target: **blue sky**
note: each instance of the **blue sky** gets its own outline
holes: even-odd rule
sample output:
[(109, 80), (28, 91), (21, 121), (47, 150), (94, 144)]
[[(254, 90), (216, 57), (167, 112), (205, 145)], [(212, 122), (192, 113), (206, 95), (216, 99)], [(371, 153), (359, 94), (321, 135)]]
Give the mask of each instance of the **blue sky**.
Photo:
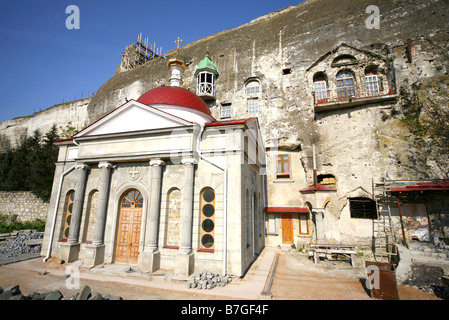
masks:
[[(302, 0), (235, 0), (217, 1), (193, 0), (189, 1), (173, 0), (169, 1), (137, 0), (69, 0), (17, 0), (0, 2), (0, 40), (1, 44), (0, 57), (0, 121), (33, 114), (48, 107), (83, 96), (96, 90), (114, 74), (126, 45), (133, 43), (139, 33), (157, 46), (162, 48), (164, 53), (176, 47), (174, 42), (179, 35), (183, 40), (183, 45), (224, 30), (232, 29), (268, 13), (299, 4)], [(80, 29), (66, 29), (66, 19), (71, 15), (65, 11), (68, 5), (76, 5), (80, 12)]]

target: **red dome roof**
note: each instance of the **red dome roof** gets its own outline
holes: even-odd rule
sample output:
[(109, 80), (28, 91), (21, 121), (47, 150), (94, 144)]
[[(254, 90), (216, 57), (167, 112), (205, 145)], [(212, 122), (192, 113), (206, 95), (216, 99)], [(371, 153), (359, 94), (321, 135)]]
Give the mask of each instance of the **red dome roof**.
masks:
[(212, 117), (212, 115), (208, 107), (204, 101), (199, 97), (195, 94), (188, 90), (180, 87), (162, 86), (153, 89), (145, 93), (140, 97), (136, 100), (139, 102), (146, 105), (162, 104), (175, 105), (190, 108), (204, 113)]

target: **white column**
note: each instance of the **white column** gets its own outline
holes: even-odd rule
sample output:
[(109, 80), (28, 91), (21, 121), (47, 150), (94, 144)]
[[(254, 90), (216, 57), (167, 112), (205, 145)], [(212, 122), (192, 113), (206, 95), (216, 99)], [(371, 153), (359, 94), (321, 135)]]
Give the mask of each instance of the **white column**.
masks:
[(161, 160), (151, 160), (150, 165), (152, 169), (151, 192), (150, 204), (149, 213), (149, 222), (148, 227), (146, 231), (147, 238), (145, 251), (150, 252), (156, 252), (158, 248), (158, 228), (160, 208), (160, 197), (162, 178), (162, 168), (166, 164)]
[(316, 237), (318, 243), (323, 243), (324, 241), (324, 228), (323, 223), (324, 209), (312, 209), (312, 212), (315, 216)]
[(81, 222), (85, 191), (87, 179), (87, 174), (89, 167), (84, 164), (79, 164), (75, 167), (77, 174), (77, 180), (75, 190), (74, 204), (69, 233), (67, 243), (72, 244), (78, 243), (79, 239), (80, 226)]
[(106, 221), (107, 207), (109, 195), (109, 189), (111, 172), (112, 164), (105, 162), (100, 162), (98, 166), (101, 170), (101, 175), (99, 189), (99, 196), (97, 204), (97, 211), (95, 219), (95, 226), (94, 233), (93, 244), (100, 245), (104, 243), (104, 234)]
[(161, 160), (150, 160), (151, 171), (151, 191), (147, 226), (145, 232), (146, 243), (143, 252), (139, 254), (139, 267), (142, 272), (148, 272), (152, 273), (160, 268), (160, 252), (158, 249), (158, 228), (160, 209), (160, 196), (162, 180), (162, 167), (166, 164)]
[(74, 205), (71, 218), (70, 229), (67, 241), (66, 243), (62, 243), (60, 247), (60, 258), (67, 263), (72, 262), (78, 260), (80, 247), (79, 238), (80, 228), (81, 222), (85, 191), (87, 179), (87, 174), (89, 167), (84, 164), (77, 164), (75, 168), (76, 172), (77, 178), (75, 189)]

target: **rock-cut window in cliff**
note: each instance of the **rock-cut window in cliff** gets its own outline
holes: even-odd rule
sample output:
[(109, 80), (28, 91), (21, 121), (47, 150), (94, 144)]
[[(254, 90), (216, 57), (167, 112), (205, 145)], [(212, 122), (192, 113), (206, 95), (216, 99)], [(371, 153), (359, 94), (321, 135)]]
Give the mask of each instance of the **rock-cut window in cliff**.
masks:
[(362, 219), (377, 219), (377, 213), (376, 202), (371, 199), (367, 198), (351, 198), (349, 199), (351, 218)]
[(255, 114), (259, 112), (259, 99), (261, 92), (261, 88), (260, 83), (258, 79), (250, 79), (246, 84), (245, 88), (245, 92), (247, 97), (248, 111), (249, 114)]

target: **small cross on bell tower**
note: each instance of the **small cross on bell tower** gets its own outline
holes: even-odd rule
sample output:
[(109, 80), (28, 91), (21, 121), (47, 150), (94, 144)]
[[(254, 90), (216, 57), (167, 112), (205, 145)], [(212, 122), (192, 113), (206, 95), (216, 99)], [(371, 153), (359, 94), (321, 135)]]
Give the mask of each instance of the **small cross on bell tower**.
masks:
[(183, 83), (182, 76), (183, 73), (186, 67), (186, 65), (184, 61), (180, 58), (179, 59), (179, 54), (180, 44), (183, 40), (178, 37), (176, 41), (174, 41), (177, 45), (176, 56), (173, 58), (169, 59), (169, 65), (171, 72), (170, 82), (170, 86), (172, 86), (181, 87)]
[(177, 54), (179, 53), (180, 43), (184, 41), (178, 36), (177, 40), (175, 42), (177, 45)]

